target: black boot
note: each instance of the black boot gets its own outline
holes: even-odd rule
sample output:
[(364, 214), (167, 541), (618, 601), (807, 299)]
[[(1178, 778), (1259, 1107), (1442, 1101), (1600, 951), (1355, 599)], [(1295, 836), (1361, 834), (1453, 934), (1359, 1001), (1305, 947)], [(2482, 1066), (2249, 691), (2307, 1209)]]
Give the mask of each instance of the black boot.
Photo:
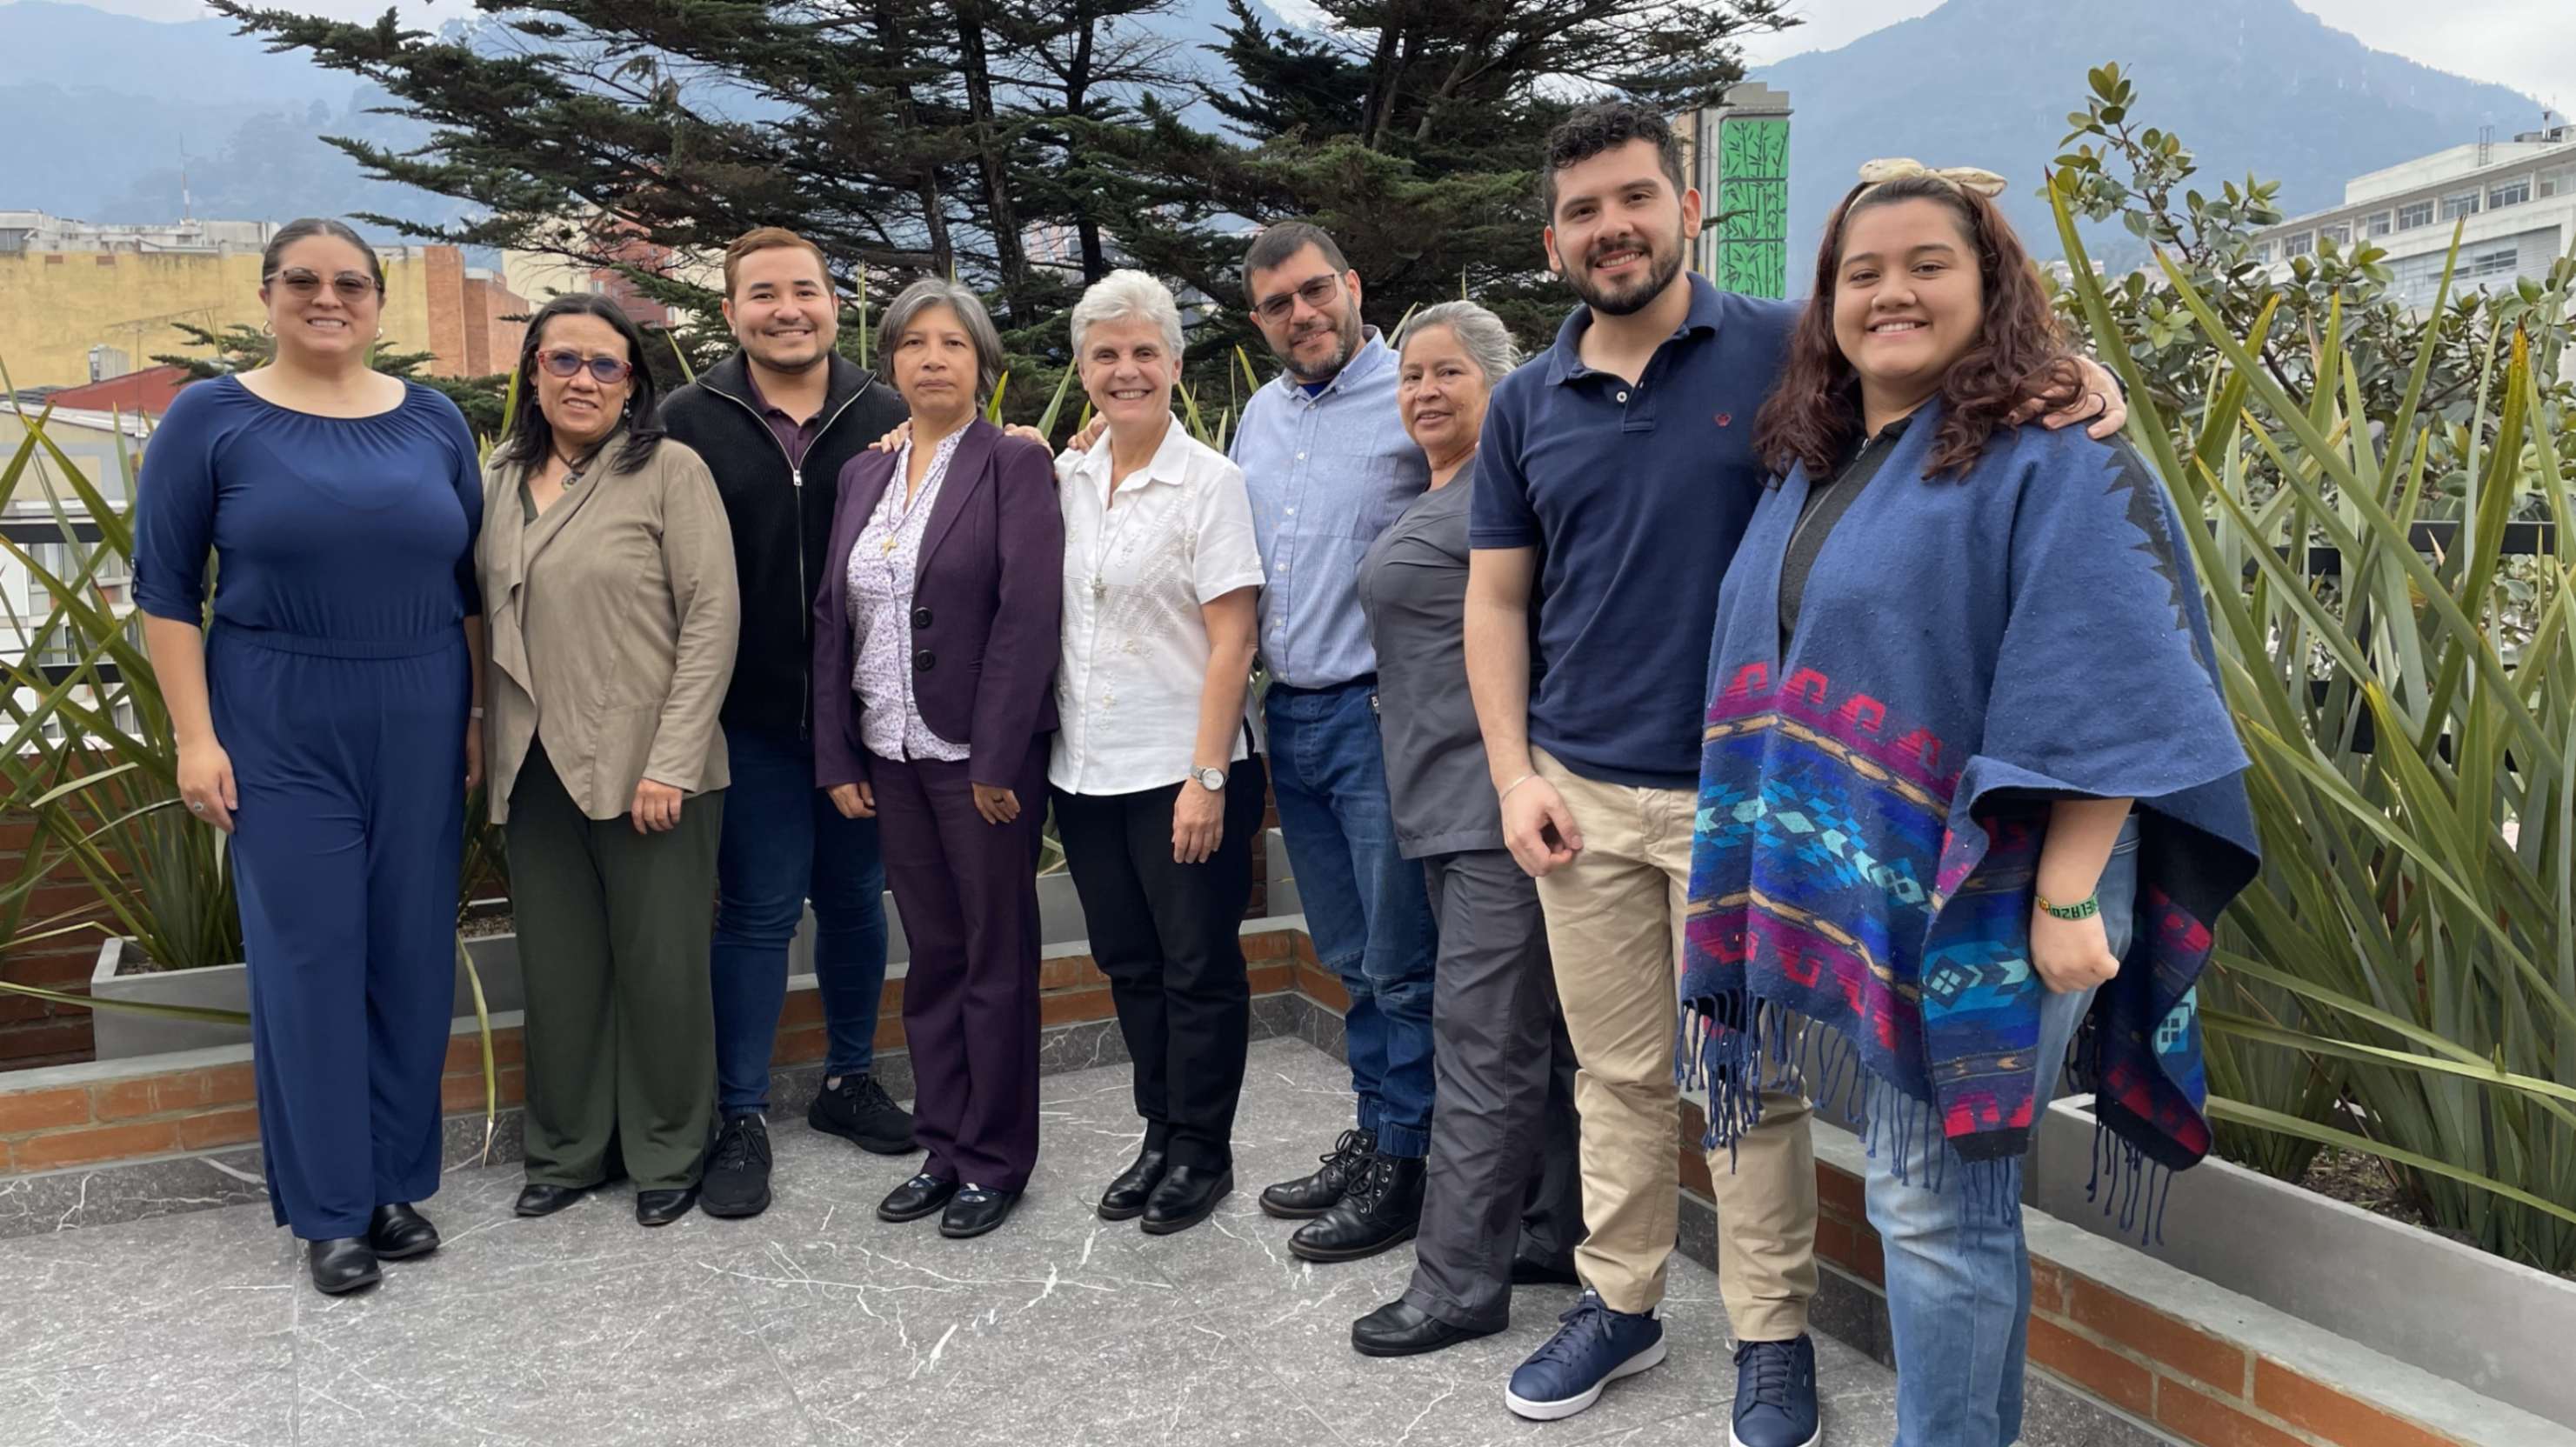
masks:
[(1425, 1159), (1418, 1157), (1395, 1157), (1373, 1153), (1339, 1201), (1321, 1216), (1300, 1227), (1290, 1240), (1290, 1251), (1301, 1259), (1317, 1262), (1342, 1262), (1373, 1256), (1413, 1238), (1417, 1230), (1425, 1186)]
[(436, 1250), (440, 1244), (440, 1236), (435, 1227), (406, 1202), (376, 1206), (366, 1239), (380, 1261), (397, 1261), (425, 1255)]
[(317, 1240), (308, 1243), (308, 1261), (314, 1288), (326, 1295), (339, 1295), (375, 1285), (380, 1279), (378, 1258), (363, 1236)]
[(1347, 1186), (1355, 1179), (1363, 1162), (1376, 1150), (1375, 1132), (1356, 1128), (1343, 1133), (1332, 1151), (1321, 1157), (1322, 1169), (1307, 1176), (1270, 1186), (1261, 1193), (1260, 1206), (1265, 1213), (1280, 1219), (1308, 1219), (1319, 1217), (1340, 1200)]
[(1396, 1357), (1429, 1353), (1465, 1341), (1492, 1334), (1492, 1329), (1475, 1330), (1459, 1327), (1424, 1312), (1401, 1297), (1356, 1320), (1351, 1330), (1353, 1348), (1361, 1354), (1374, 1357)]
[(1167, 1169), (1167, 1156), (1164, 1150), (1149, 1147), (1142, 1150), (1137, 1158), (1108, 1185), (1098, 1203), (1097, 1211), (1100, 1218), (1110, 1221), (1125, 1221), (1142, 1215)]

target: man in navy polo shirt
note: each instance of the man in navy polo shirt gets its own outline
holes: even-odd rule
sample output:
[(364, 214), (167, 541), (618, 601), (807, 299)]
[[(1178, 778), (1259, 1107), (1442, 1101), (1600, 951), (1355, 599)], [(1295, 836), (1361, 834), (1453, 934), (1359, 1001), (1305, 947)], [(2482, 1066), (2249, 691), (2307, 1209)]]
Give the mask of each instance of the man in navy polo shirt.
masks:
[[(1767, 477), (1754, 449), (1755, 414), (1779, 375), (1798, 305), (1725, 294), (1682, 264), (1703, 215), (1671, 126), (1653, 110), (1618, 101), (1581, 110), (1551, 133), (1542, 174), (1549, 264), (1582, 299), (1550, 349), (1495, 387), (1477, 464), (1465, 633), (1468, 671), (1511, 851), (1538, 882), (1564, 1012), (1577, 1055), (1585, 1241), (1576, 1254), (1586, 1291), (1559, 1331), (1511, 1377), (1506, 1403), (1525, 1418), (1562, 1418), (1589, 1407), (1607, 1382), (1660, 1364), (1666, 1351), (1658, 1309), (1677, 1226), (1676, 971), (1688, 889), (1707, 649), (1721, 581)], [(1719, 1213), (1721, 1294), (1737, 1341), (1734, 1447), (1811, 1447), (1820, 1437), (1807, 1313), (1814, 1290), (1815, 1177), (1804, 1097), (1765, 1090), (1761, 1122), (1711, 1167)], [(2075, 412), (2101, 411), (2096, 433), (2120, 420), (2108, 378), (2091, 367)]]

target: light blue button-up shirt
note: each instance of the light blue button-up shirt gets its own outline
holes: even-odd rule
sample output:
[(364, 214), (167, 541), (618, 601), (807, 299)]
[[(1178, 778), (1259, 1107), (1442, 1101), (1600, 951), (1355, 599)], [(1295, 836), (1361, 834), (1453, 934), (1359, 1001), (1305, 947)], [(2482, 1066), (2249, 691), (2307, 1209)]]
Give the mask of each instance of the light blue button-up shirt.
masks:
[(1293, 687), (1320, 689), (1372, 675), (1377, 665), (1358, 596), (1359, 564), (1371, 542), (1429, 485), (1427, 460), (1402, 427), (1397, 404), (1398, 356), (1371, 327), (1361, 348), (1330, 384), (1311, 396), (1287, 373), (1261, 388), (1245, 407), (1229, 452), (1244, 473), (1267, 581), (1259, 599), (1259, 656), (1273, 679)]

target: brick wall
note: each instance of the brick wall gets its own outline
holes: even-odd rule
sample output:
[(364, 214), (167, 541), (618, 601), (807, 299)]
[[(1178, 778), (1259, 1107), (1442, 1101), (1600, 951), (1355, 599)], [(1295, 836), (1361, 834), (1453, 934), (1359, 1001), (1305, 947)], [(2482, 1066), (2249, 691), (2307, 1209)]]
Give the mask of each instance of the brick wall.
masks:
[[(10, 1089), (8, 1076), (0, 1075), (0, 1177), (250, 1142), (258, 1135), (250, 1064), (242, 1062), (191, 1070), (138, 1074), (99, 1084)], [(1107, 979), (1087, 955), (1068, 955), (1044, 960), (1040, 977), (1042, 1023), (1051, 1026), (1113, 1017)], [(1318, 977), (1302, 935), (1286, 929), (1244, 936), (1243, 943), (1255, 996), (1310, 987)], [(781, 1021), (773, 1061), (782, 1066), (818, 1063), (826, 1047), (819, 994), (808, 989), (791, 994)], [(450, 1113), (479, 1111), (485, 1102), (479, 1040), (472, 1034), (452, 1039), (441, 1084), (444, 1107)], [(519, 1105), (524, 1093), (523, 1041), (518, 1027), (494, 1030), (494, 1056), (500, 1104)], [(885, 986), (877, 1043), (882, 1050), (904, 1048), (901, 1014), (903, 980)]]
[[(2395, 1415), (2217, 1330), (2181, 1318), (2068, 1268), (2033, 1249), (2029, 1358), (2038, 1369), (2179, 1439), (2205, 1447), (2466, 1447), (2474, 1442)], [(1861, 1179), (1822, 1160), (1817, 1166), (1819, 1210), (1817, 1253), (1821, 1261), (1884, 1291), (1884, 1249), (1866, 1217)], [(1683, 1188), (1705, 1200), (1712, 1198), (1709, 1162), (1699, 1145), (1707, 1125), (1696, 1103), (1685, 1101), (1678, 1148)]]
[[(60, 1006), (0, 991), (0, 1071), (85, 1060), (92, 1054), (92, 1033), (87, 1009)], [(0, 958), (0, 979), (85, 994), (104, 935), (85, 931), (9, 951)], [(92, 892), (72, 874), (70, 883), (48, 883), (30, 896), (22, 920), (31, 923), (92, 903)], [(22, 815), (0, 815), (0, 881), (16, 881), (22, 870), (34, 826)], [(57, 871), (58, 881), (69, 871)]]
[(422, 247), (423, 281), (427, 314), (426, 349), (434, 355), (431, 370), (439, 376), (477, 375), (467, 369), (468, 351), (466, 338), (467, 316), (462, 253), (451, 245)]

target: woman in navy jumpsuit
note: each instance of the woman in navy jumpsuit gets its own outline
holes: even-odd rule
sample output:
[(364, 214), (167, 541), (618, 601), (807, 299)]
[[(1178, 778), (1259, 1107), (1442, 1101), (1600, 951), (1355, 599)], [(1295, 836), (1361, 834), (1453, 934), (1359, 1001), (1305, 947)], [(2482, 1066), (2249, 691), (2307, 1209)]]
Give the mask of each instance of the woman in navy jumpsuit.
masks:
[[(136, 506), (136, 596), (177, 739), (181, 800), (229, 834), (248, 964), (256, 1085), (268, 1187), (277, 1220), (306, 1242), (316, 1288), (339, 1293), (376, 1282), (379, 1262), (434, 1251), (438, 1233), (410, 1204), (435, 1192), (440, 1171), (440, 1079), (449, 1038), (463, 796), (481, 761), (468, 727), (482, 640), (472, 560), (482, 501), (474, 444), (456, 407), (438, 392), (367, 369), (383, 292), (374, 253), (336, 222), (297, 222), (281, 231), (263, 259), (263, 295), (279, 346), (272, 366), (187, 387), (148, 443)], [(220, 572), (210, 624), (201, 635), (210, 551)]]

